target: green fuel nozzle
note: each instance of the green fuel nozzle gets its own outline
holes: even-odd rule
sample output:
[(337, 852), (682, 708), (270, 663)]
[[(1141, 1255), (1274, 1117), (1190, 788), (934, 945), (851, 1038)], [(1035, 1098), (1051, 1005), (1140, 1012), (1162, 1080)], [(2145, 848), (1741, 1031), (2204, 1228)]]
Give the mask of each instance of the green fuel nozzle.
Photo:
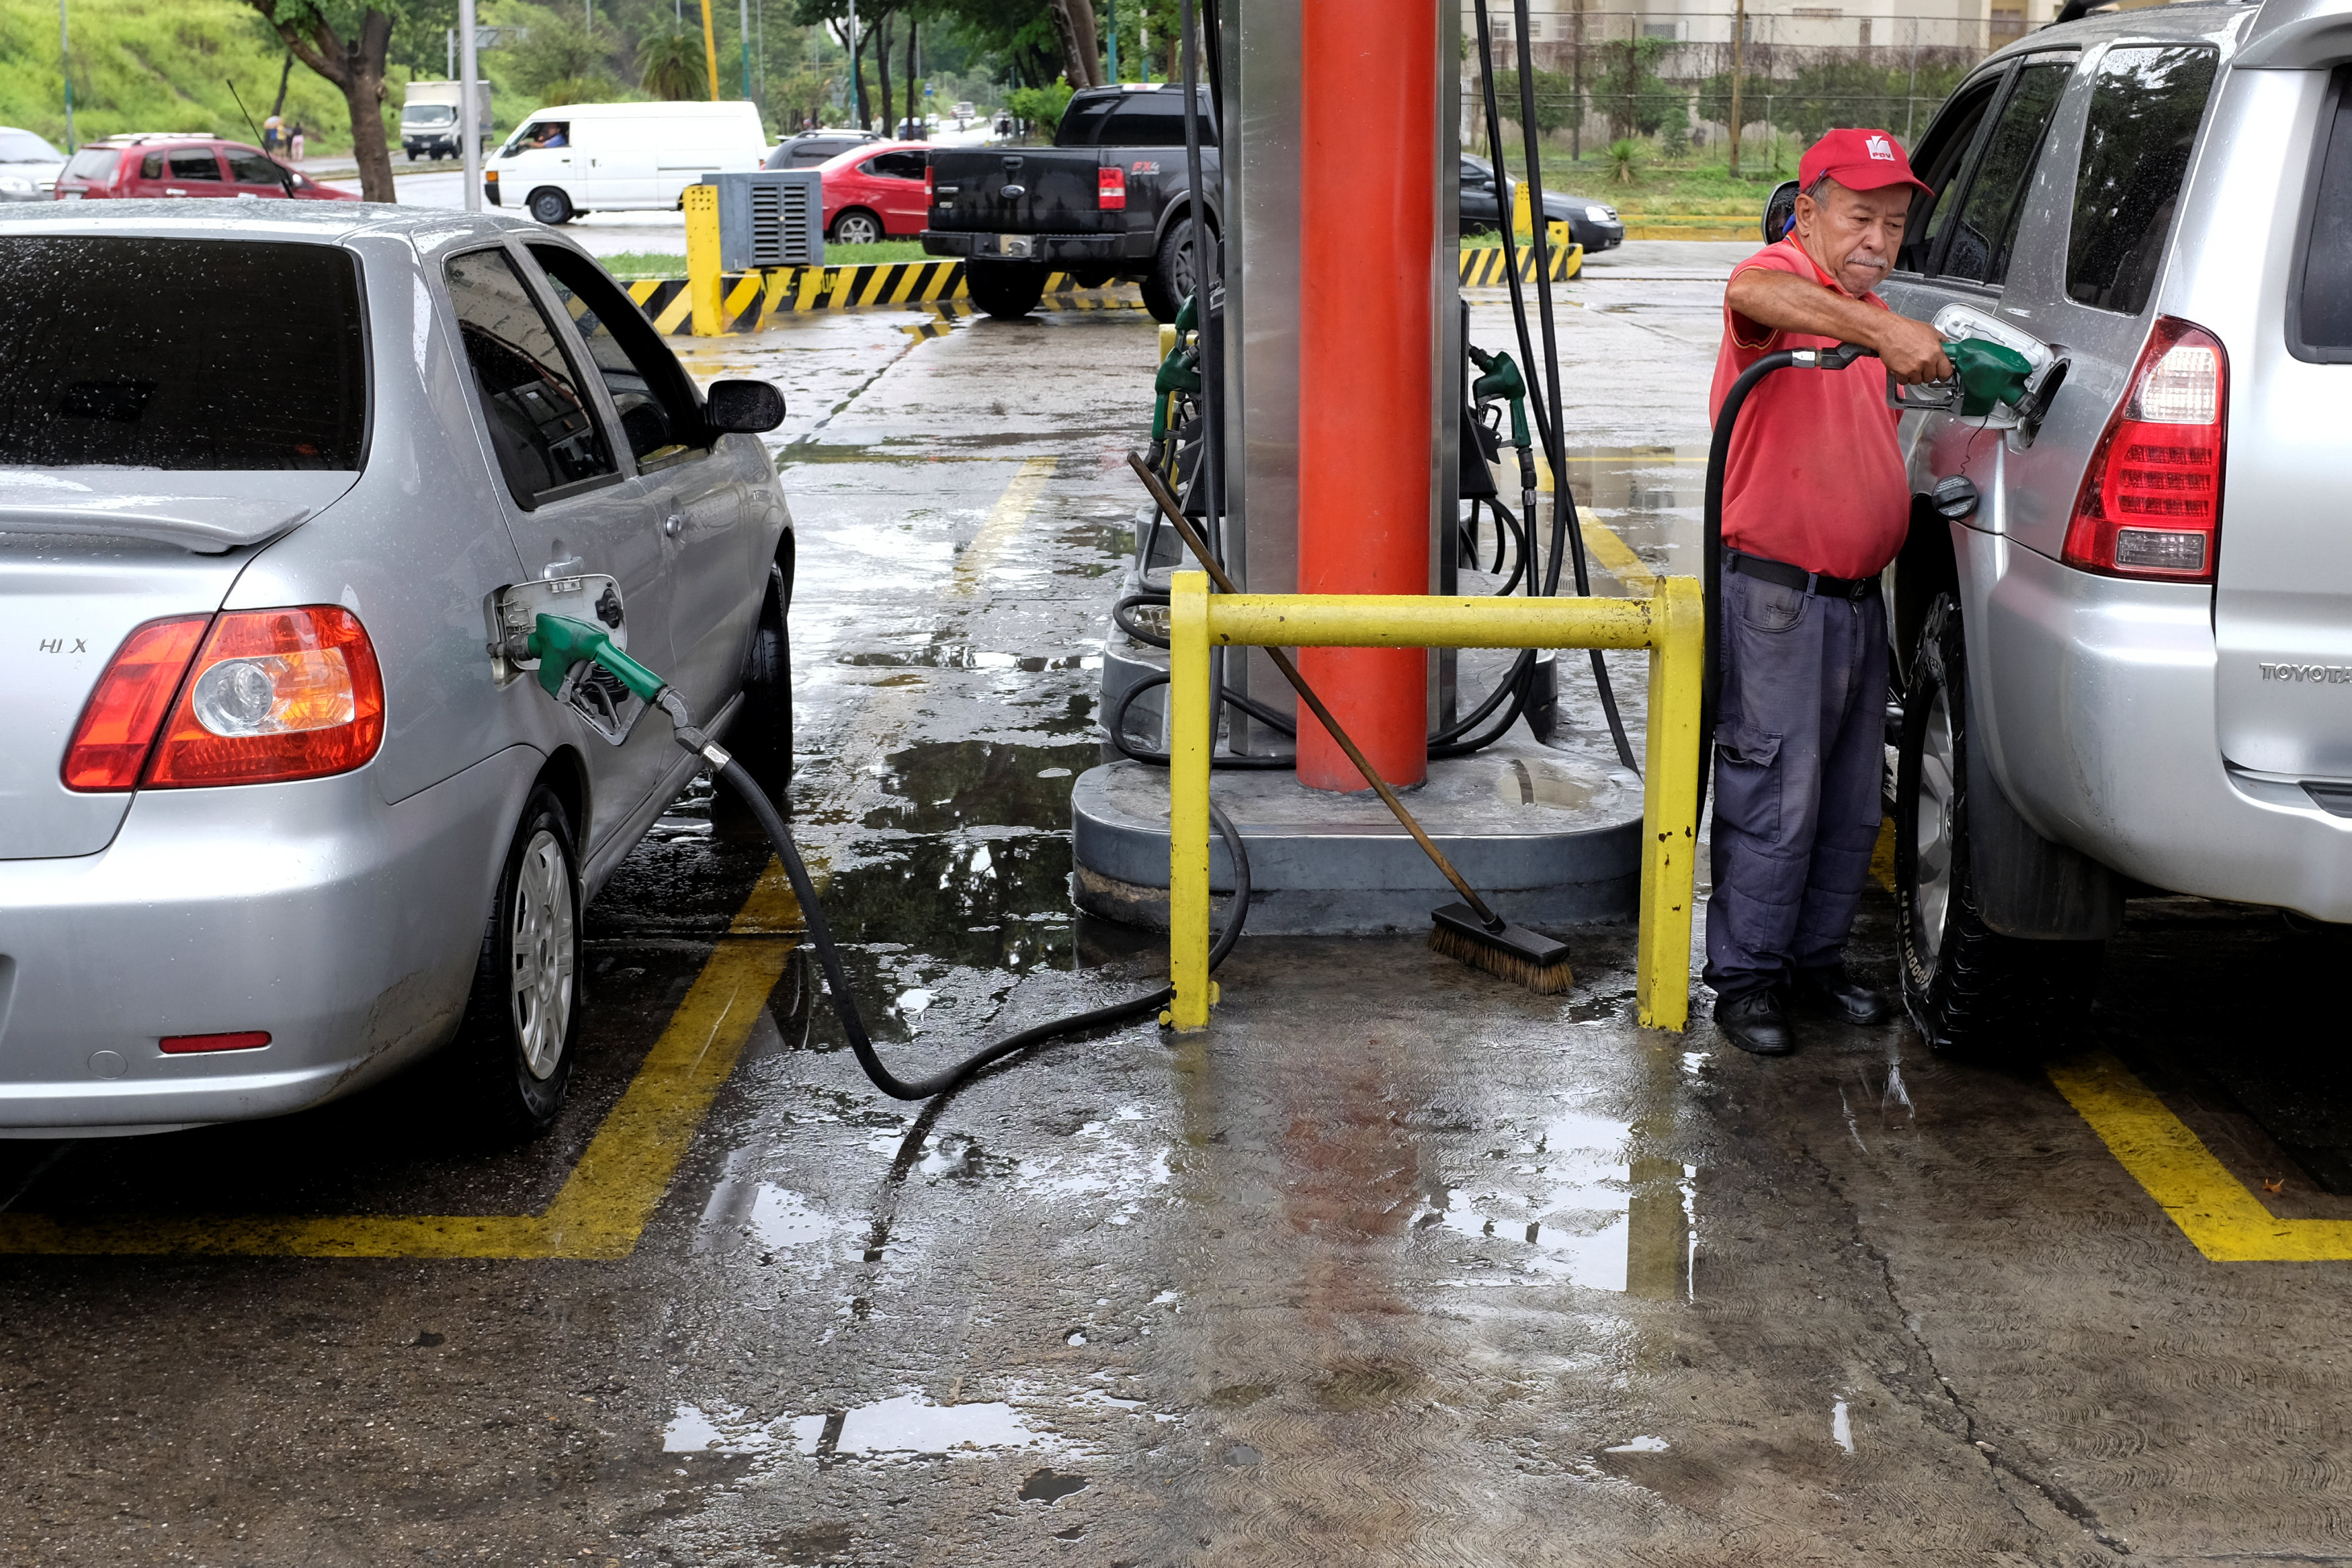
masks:
[(575, 665), (589, 662), (604, 668), (642, 701), (655, 703), (667, 685), (664, 679), (615, 646), (604, 628), (570, 618), (541, 612), (526, 642), (528, 655), (538, 660), (537, 680), (551, 695), (562, 695), (564, 684)]
[(1468, 354), (1482, 373), (1470, 388), (1474, 401), (1482, 403), (1499, 398), (1509, 402), (1512, 424), (1512, 444), (1523, 453), (1531, 449), (1531, 439), (1526, 413), (1526, 383), (1520, 371), (1507, 352), (1490, 353), (1470, 345)]
[(2026, 396), (2026, 382), (2033, 369), (2026, 358), (2011, 348), (1981, 339), (1969, 338), (1946, 342), (1945, 350), (1962, 390), (1961, 414), (1966, 417), (1980, 417), (1990, 413), (1998, 404), (2018, 405)]

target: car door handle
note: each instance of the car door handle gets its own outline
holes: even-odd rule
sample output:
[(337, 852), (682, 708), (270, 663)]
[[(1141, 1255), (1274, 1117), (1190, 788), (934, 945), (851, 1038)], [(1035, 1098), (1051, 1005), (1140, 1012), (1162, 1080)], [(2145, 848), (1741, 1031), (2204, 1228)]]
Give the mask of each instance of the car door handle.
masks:
[(664, 520), (663, 530), (666, 536), (674, 538), (679, 536), (685, 528), (687, 518), (684, 513), (672, 513)]
[(168, 197), (184, 197), (187, 195), (187, 192), (183, 188), (166, 188), (164, 194)]

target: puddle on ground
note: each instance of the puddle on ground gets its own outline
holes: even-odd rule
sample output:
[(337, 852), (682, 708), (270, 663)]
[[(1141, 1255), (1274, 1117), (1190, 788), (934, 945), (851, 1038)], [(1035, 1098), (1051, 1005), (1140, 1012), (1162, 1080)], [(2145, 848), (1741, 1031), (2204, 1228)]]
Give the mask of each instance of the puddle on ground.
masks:
[(1413, 1218), (1415, 1228), (1437, 1225), (1468, 1238), (1503, 1242), (1494, 1260), (1507, 1266), (1507, 1275), (1449, 1279), (1454, 1287), (1554, 1281), (1651, 1298), (1676, 1299), (1687, 1296), (1696, 1242), (1692, 1220), (1696, 1167), (1628, 1152), (1636, 1136), (1633, 1123), (1570, 1110), (1549, 1118), (1531, 1141), (1489, 1153), (1503, 1170), (1478, 1179), (1495, 1189), (1466, 1196), (1458, 1188), (1440, 1191), (1443, 1206), (1425, 1208)]
[(1099, 747), (1088, 741), (1043, 747), (976, 741), (928, 742), (887, 755), (881, 766), (881, 789), (902, 803), (877, 808), (864, 819), (865, 827), (929, 833), (950, 831), (968, 825), (1068, 831), (1072, 778), (1099, 759)]
[[(1653, 571), (1696, 576), (1700, 570), (1706, 446), (1694, 444), (1647, 446), (1573, 446), (1566, 455), (1572, 492), (1582, 523), (1601, 523), (1619, 537)], [(1494, 470), (1504, 504), (1517, 514), (1520, 493), (1515, 458), (1507, 450)], [(1538, 545), (1548, 557), (1550, 535), (1549, 473), (1542, 472)], [(1482, 552), (1491, 560), (1495, 544), (1494, 524), (1481, 518)], [(1464, 592), (1486, 591), (1497, 585), (1482, 574)], [(1563, 586), (1571, 580), (1564, 566)]]
[(1030, 674), (1098, 667), (1100, 655), (1070, 654), (1058, 656), (1022, 655), (981, 650), (967, 644), (940, 643), (913, 653), (881, 652), (858, 652), (841, 654), (836, 663), (856, 667), (917, 667), (974, 670), (1009, 670)]
[[(1023, 1449), (1058, 1451), (1062, 1447), (1052, 1435), (1036, 1429), (1012, 1405), (1001, 1401), (940, 1406), (914, 1392), (843, 1411), (782, 1416), (764, 1422), (747, 1416), (740, 1406), (719, 1406), (709, 1409), (680, 1402), (662, 1433), (663, 1452), (754, 1455), (788, 1451), (809, 1457), (929, 1455)], [(1072, 1491), (1085, 1485), (1085, 1478), (1069, 1478)]]
[(1080, 1475), (1060, 1475), (1048, 1467), (1038, 1469), (1026, 1479), (1017, 1495), (1022, 1501), (1043, 1501), (1051, 1506), (1060, 1500), (1087, 1488), (1089, 1478)]
[[(886, 973), (876, 952), (845, 950), (866, 944), (888, 944), (889, 954), (918, 954), (930, 965), (1019, 973), (1044, 965), (1067, 968), (1074, 961), (1073, 917), (1067, 895), (1071, 857), (1066, 820), (1059, 827), (978, 837), (929, 837), (856, 847), (874, 858), (845, 866), (838, 856), (823, 897), (827, 918), (861, 999), (894, 997), (910, 985), (926, 986), (933, 977)], [(828, 1040), (838, 1032), (828, 1009), (819, 1009), (814, 1027)]]

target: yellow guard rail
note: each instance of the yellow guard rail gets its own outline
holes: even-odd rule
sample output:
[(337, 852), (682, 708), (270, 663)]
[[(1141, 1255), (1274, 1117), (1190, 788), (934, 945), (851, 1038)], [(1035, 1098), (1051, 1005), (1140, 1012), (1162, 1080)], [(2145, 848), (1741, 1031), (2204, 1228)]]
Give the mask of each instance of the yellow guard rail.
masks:
[(1210, 689), (1213, 646), (1345, 647), (1610, 648), (1651, 650), (1636, 997), (1641, 1024), (1680, 1032), (1687, 1020), (1696, 821), (1696, 780), (1704, 648), (1702, 594), (1694, 578), (1663, 577), (1654, 596), (1638, 599), (1211, 594), (1205, 572), (1173, 573), (1171, 596), (1171, 977), (1176, 994), (1167, 1020), (1181, 1031), (1205, 1027), (1214, 990), (1210, 981), (1210, 764), (1215, 732)]

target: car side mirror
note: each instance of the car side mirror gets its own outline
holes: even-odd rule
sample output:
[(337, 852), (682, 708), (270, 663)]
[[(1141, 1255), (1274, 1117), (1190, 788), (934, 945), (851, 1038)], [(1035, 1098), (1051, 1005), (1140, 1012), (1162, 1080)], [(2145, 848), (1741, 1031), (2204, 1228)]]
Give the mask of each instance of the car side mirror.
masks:
[(760, 380), (728, 380), (713, 382), (708, 389), (705, 416), (707, 424), (715, 433), (759, 434), (776, 429), (786, 417), (785, 399), (772, 385)]

